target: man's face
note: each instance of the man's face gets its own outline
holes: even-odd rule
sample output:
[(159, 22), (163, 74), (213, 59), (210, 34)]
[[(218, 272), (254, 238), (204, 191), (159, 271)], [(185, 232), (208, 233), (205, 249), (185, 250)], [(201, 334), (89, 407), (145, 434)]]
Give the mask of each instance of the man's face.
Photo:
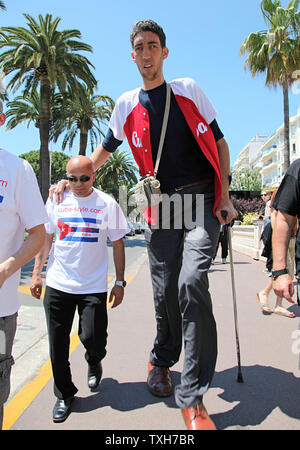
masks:
[(167, 48), (162, 48), (160, 42), (158, 35), (149, 31), (145, 31), (137, 34), (134, 40), (133, 47), (131, 54), (133, 60), (137, 65), (143, 79), (144, 87), (150, 89), (157, 86), (163, 82), (163, 62), (167, 57), (169, 52)]
[(263, 192), (261, 193), (261, 197), (265, 203), (266, 202), (271, 199), (269, 198), (271, 197), (269, 193)]
[(85, 197), (91, 194), (92, 190), (93, 183), (97, 174), (93, 172), (93, 169), (85, 166), (79, 167), (81, 166), (76, 167), (72, 166), (67, 169), (67, 175), (69, 180), (70, 188), (74, 195), (80, 197)]

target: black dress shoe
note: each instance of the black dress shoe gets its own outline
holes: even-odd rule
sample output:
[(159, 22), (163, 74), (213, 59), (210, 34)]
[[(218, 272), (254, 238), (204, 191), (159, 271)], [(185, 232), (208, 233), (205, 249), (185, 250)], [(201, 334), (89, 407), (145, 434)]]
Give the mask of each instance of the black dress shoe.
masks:
[(71, 398), (65, 400), (61, 399), (57, 399), (57, 400), (53, 409), (53, 422), (58, 423), (65, 421), (69, 415), (71, 411), (71, 404), (74, 398), (75, 397), (71, 397)]
[(92, 365), (88, 365), (88, 384), (89, 388), (94, 389), (98, 386), (102, 376), (102, 366), (100, 361), (98, 364)]

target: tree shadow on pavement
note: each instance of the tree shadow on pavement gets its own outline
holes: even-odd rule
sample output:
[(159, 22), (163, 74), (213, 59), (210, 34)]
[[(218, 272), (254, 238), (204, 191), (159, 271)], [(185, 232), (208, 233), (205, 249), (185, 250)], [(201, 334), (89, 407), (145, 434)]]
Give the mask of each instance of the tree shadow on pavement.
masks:
[[(272, 412), (275, 408), (279, 408), (283, 413), (292, 418), (296, 419), (300, 419), (300, 410), (299, 406), (300, 390), (300, 379), (296, 377), (292, 373), (268, 366), (255, 365), (242, 367), (244, 383), (237, 383), (237, 368), (231, 368), (220, 372), (216, 372), (212, 383), (211, 388), (220, 388), (224, 391), (218, 396), (229, 403), (238, 402), (234, 407), (225, 412), (211, 415), (218, 429), (225, 429), (231, 426), (253, 426), (261, 424)], [(276, 423), (273, 428), (276, 429)]]
[[(105, 406), (109, 406), (113, 409), (124, 412), (139, 409), (151, 404), (162, 403), (171, 408), (178, 408), (175, 402), (174, 395), (167, 397), (156, 397), (150, 393), (145, 382), (131, 382), (121, 383), (117, 380), (112, 378), (104, 378), (96, 390), (89, 396), (84, 398), (76, 396), (76, 400), (72, 406), (72, 412), (83, 413), (105, 407)], [(171, 374), (174, 386), (180, 382), (180, 373), (172, 371)]]

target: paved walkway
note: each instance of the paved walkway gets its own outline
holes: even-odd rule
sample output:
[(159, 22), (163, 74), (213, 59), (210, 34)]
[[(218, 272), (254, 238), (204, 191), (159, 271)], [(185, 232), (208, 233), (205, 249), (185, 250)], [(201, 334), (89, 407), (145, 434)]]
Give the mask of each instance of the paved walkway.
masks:
[[(272, 314), (267, 316), (261, 313), (255, 295), (268, 281), (264, 271), (264, 264), (234, 251), (234, 268), (236, 287), (242, 369), (244, 383), (237, 383), (237, 365), (230, 272), (230, 264), (221, 264), (219, 256), (210, 271), (210, 286), (218, 329), (219, 353), (215, 376), (211, 388), (205, 397), (205, 404), (218, 429), (225, 430), (269, 429), (300, 430), (300, 398), (299, 367), (300, 333), (299, 326), (300, 308), (296, 305), (289, 307), (298, 317), (291, 319)], [(83, 349), (75, 334), (72, 338), (72, 352), (70, 357), (73, 379), (78, 388), (71, 415), (63, 424), (53, 424), (51, 417), (54, 403), (53, 384), (48, 362), (31, 382), (20, 390), (5, 408), (5, 428), (16, 430), (185, 430), (184, 424), (173, 397), (165, 399), (156, 398), (149, 393), (145, 383), (149, 350), (152, 346), (155, 325), (152, 298), (152, 290), (148, 264), (145, 257), (137, 273), (126, 289), (126, 297), (119, 308), (109, 310), (109, 328), (108, 353), (103, 363), (104, 372), (100, 386), (94, 393), (89, 390), (86, 383), (87, 369)], [(175, 384), (179, 382), (182, 359), (172, 369), (172, 377)], [(272, 292), (270, 304), (274, 305), (275, 298)]]

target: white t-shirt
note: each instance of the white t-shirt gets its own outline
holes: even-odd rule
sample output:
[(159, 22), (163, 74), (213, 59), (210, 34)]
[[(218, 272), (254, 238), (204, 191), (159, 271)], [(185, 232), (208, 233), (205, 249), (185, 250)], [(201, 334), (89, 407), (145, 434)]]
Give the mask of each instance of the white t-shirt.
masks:
[(51, 251), (47, 267), (46, 280), (46, 285), (64, 292), (80, 294), (107, 292), (108, 253), (107, 242), (108, 237), (112, 242), (123, 237), (129, 230), (128, 224), (120, 207), (113, 198), (93, 187), (93, 191), (88, 197), (76, 197), (71, 191), (64, 194), (64, 198), (61, 204), (57, 205), (55, 201), (48, 200), (46, 206), (49, 218), (46, 230), (49, 234), (56, 233), (56, 239)]
[[(35, 175), (32, 168), (28, 162), (9, 153), (4, 150), (0, 149), (0, 234), (1, 238), (0, 251), (0, 264), (18, 251), (23, 243), (24, 239), (24, 231), (47, 222), (47, 215)], [(20, 304), (18, 297), (17, 290), (20, 279), (20, 269), (9, 278), (8, 278), (0, 289), (0, 317), (11, 315), (18, 311)]]

